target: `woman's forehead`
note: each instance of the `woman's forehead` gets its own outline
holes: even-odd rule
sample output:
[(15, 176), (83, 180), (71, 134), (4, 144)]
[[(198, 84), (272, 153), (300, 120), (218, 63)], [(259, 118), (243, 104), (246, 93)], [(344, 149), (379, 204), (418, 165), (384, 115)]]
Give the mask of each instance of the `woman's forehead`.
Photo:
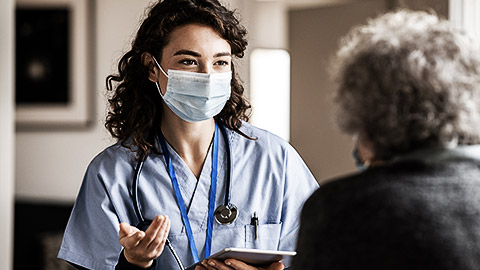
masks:
[(172, 56), (176, 54), (180, 51), (188, 51), (195, 52), (201, 56), (211, 56), (219, 54), (231, 53), (231, 47), (227, 40), (222, 37), (211, 27), (199, 24), (188, 24), (175, 28), (169, 35), (169, 40), (163, 51), (163, 56)]

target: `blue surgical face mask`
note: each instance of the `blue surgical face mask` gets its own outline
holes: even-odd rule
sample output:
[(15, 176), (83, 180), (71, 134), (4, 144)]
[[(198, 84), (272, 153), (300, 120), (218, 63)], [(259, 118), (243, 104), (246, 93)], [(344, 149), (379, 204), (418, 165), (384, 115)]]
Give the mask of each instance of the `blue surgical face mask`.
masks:
[(218, 114), (223, 108), (230, 97), (231, 91), (231, 86), (232, 72), (217, 73), (209, 74), (184, 71), (174, 70), (168, 70), (168, 74), (164, 71), (155, 58), (152, 56), (155, 62), (162, 72), (168, 79), (166, 91), (164, 95), (161, 92), (157, 81), (156, 85), (160, 94), (167, 105), (177, 116), (186, 121), (191, 122), (196, 122), (206, 120), (211, 118)]
[(368, 168), (366, 167), (361, 157), (360, 156), (359, 152), (357, 147), (356, 146), (352, 152), (352, 156), (355, 162), (355, 164), (358, 170), (361, 171), (363, 171)]

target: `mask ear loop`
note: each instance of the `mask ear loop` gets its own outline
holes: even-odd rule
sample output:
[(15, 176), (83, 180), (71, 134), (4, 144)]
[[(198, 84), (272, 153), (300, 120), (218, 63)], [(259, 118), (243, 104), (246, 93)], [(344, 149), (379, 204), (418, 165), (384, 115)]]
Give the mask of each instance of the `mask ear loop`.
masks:
[(165, 72), (154, 56), (152, 54), (152, 57), (154, 61), (164, 75), (168, 78), (169, 78), (168, 74)]
[[(168, 78), (169, 78), (168, 74), (165, 72), (154, 56), (152, 54), (152, 57), (154, 61), (164, 75), (165, 76)], [(158, 82), (155, 82), (155, 84), (159, 93), (163, 99), (164, 95), (162, 93)]]

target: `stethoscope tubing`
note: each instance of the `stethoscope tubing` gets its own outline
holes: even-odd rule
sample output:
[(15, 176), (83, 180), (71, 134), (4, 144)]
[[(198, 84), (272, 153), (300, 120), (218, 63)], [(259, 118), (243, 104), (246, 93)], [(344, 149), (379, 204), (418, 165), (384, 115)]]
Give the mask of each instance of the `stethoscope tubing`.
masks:
[(227, 184), (225, 188), (226, 189), (225, 200), (224, 205), (230, 205), (231, 193), (231, 182), (233, 171), (233, 161), (231, 151), (231, 147), (226, 127), (222, 124), (224, 123), (219, 123), (220, 129), (224, 136), (227, 150), (227, 162), (228, 166), (227, 175)]
[[(142, 161), (137, 163), (135, 170), (134, 178), (135, 180), (132, 184), (132, 196), (134, 199), (134, 209), (136, 213), (137, 218), (139, 219), (140, 223), (144, 223), (145, 221), (138, 204), (138, 191), (137, 193), (138, 185), (138, 180), (140, 173), (140, 172), (143, 167), (144, 162)], [(166, 244), (167, 246), (170, 250), (176, 261), (181, 270), (185, 269), (178, 255), (175, 250), (171, 244), (171, 243), (167, 236), (166, 240)]]
[(136, 167), (135, 169), (134, 180), (132, 184), (132, 194), (134, 206), (134, 208), (136, 215), (140, 222), (144, 222), (143, 214), (141, 212), (138, 202), (138, 191), (137, 193), (140, 173), (142, 169), (144, 164), (144, 160), (143, 160), (139, 162), (138, 162)]
[[(229, 206), (231, 197), (231, 187), (232, 183), (231, 179), (233, 172), (233, 161), (231, 153), (231, 147), (226, 127), (221, 123), (219, 123), (220, 129), (224, 136), (225, 141), (227, 150), (227, 162), (228, 166), (227, 175), (227, 184), (225, 188), (226, 190), (224, 202), (224, 205)], [(145, 161), (147, 157), (139, 161), (135, 169), (134, 176), (134, 180), (132, 184), (132, 194), (135, 212), (137, 217), (140, 221), (140, 222), (144, 222), (145, 220), (141, 211), (140, 207), (138, 203), (138, 186), (140, 174), (143, 167)]]

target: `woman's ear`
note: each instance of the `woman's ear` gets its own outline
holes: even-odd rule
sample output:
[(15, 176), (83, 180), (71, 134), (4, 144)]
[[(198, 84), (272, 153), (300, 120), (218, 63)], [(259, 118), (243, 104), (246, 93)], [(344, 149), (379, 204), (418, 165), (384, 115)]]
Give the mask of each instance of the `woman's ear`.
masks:
[(142, 64), (147, 68), (149, 72), (149, 76), (148, 77), (150, 81), (154, 82), (158, 82), (159, 73), (159, 69), (156, 65), (155, 61), (153, 60), (153, 56), (148, 52), (144, 52), (141, 57)]

